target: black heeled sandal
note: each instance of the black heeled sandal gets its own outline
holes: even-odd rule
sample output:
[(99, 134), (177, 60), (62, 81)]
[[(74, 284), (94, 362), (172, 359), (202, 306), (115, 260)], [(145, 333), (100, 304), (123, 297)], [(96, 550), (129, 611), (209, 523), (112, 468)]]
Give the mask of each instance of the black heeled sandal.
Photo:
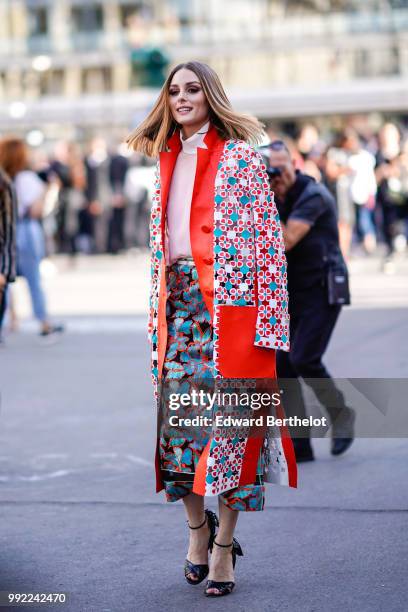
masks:
[[(208, 597), (218, 597), (227, 595), (231, 593), (235, 585), (234, 581), (218, 581), (208, 580), (206, 586), (205, 595)], [(243, 552), (241, 547), (238, 541), (234, 537), (232, 543), (228, 545), (224, 545), (217, 543), (214, 538), (213, 544), (214, 544), (221, 548), (227, 548), (231, 547), (232, 560), (233, 564), (233, 569), (235, 568), (236, 560), (236, 556), (243, 556)], [(207, 589), (217, 589), (220, 593), (209, 593)]]
[[(185, 578), (189, 584), (194, 585), (201, 583), (205, 579), (209, 572), (209, 568), (208, 564), (194, 564), (187, 559), (185, 561), (184, 568)], [(208, 549), (210, 552), (212, 551), (216, 528), (218, 525), (218, 519), (216, 514), (206, 508), (205, 513), (205, 519), (200, 525), (193, 527), (188, 524), (189, 529), (195, 530), (200, 528), (207, 524), (210, 530)], [(190, 579), (189, 574), (195, 575), (198, 579)]]

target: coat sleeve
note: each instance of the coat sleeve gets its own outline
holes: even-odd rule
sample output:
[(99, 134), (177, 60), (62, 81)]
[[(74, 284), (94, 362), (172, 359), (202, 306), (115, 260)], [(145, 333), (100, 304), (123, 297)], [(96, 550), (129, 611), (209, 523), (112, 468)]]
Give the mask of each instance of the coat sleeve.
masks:
[(12, 185), (4, 176), (0, 176), (0, 271), (6, 278), (7, 282), (13, 282), (16, 277), (16, 231), (17, 205), (15, 192)]
[(258, 310), (256, 325), (256, 331), (254, 345), (261, 347), (289, 351), (289, 325), (287, 279), (287, 268), (282, 230), (278, 212), (269, 184), (265, 166), (260, 155), (254, 151), (250, 165), (249, 178), (249, 188), (254, 219), (257, 306)]

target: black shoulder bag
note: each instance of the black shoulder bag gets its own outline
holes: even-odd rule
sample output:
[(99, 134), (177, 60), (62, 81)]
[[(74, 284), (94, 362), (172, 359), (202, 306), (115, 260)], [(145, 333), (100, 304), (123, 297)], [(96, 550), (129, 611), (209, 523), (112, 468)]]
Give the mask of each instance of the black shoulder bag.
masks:
[(333, 251), (325, 257), (327, 267), (326, 269), (326, 273), (328, 296), (328, 303), (331, 305), (350, 305), (351, 301), (350, 294), (348, 270), (340, 250), (337, 246)]

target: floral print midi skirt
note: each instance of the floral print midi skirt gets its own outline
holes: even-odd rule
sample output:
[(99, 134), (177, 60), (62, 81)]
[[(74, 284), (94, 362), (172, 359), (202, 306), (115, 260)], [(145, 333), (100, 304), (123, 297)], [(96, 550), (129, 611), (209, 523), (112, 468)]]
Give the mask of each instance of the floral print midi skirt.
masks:
[[(192, 260), (179, 260), (167, 267), (167, 295), (166, 314), (168, 330), (167, 344), (163, 370), (163, 382), (166, 389), (176, 386), (178, 393), (191, 391), (191, 381), (200, 381), (201, 388), (207, 379), (210, 386), (214, 379), (213, 340), (211, 318), (200, 290), (197, 271)], [(192, 490), (196, 466), (211, 434), (211, 428), (202, 426), (191, 429), (176, 428), (177, 430), (161, 427), (159, 434), (159, 448), (160, 464), (167, 501), (176, 501), (189, 494)], [(253, 484), (238, 487), (220, 494), (221, 501), (231, 509), (245, 511), (261, 511), (264, 506), (265, 488), (262, 474), (263, 460), (260, 452), (256, 480)], [(168, 393), (161, 393), (161, 403), (168, 404)], [(169, 414), (168, 406), (164, 405), (162, 409)]]

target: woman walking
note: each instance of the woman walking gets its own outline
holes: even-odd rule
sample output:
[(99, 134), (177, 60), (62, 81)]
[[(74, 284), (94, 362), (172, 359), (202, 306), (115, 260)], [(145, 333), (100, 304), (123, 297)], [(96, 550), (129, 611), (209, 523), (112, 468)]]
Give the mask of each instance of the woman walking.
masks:
[(0, 165), (12, 180), (15, 190), (17, 201), (17, 225), (16, 234), (17, 256), (17, 273), (26, 278), (29, 288), (34, 314), (40, 324), (40, 337), (45, 338), (50, 338), (63, 331), (63, 326), (52, 325), (48, 317), (44, 292), (41, 284), (40, 271), (40, 263), (45, 254), (45, 244), (41, 221), (46, 188), (42, 180), (29, 168), (29, 157), (27, 147), (23, 141), (17, 138), (5, 138), (0, 143)]
[[(209, 66), (198, 62), (189, 62), (173, 68), (151, 113), (128, 138), (128, 145), (149, 156), (159, 156), (156, 187), (151, 219), (152, 274), (149, 329), (152, 348), (152, 372), (158, 404), (162, 408), (164, 393), (160, 399), (159, 384), (177, 383), (180, 389), (183, 381), (214, 380), (219, 383), (228, 379), (275, 379), (275, 349), (289, 350), (285, 255), (278, 215), (270, 192), (262, 158), (248, 143), (260, 142), (262, 127), (256, 119), (234, 112), (217, 75)], [(234, 534), (239, 511), (261, 511), (264, 506), (265, 480), (296, 487), (296, 467), (291, 440), (285, 434), (274, 439), (249, 432), (244, 436), (216, 435), (212, 427), (174, 432), (163, 417), (159, 423), (156, 467), (157, 491), (164, 489), (168, 501), (183, 500), (188, 520), (190, 539), (185, 566), (185, 577), (190, 584), (198, 584), (208, 576), (206, 596), (222, 596), (231, 593), (234, 586), (235, 556), (243, 554)], [(219, 496), (219, 517), (204, 508), (204, 495)], [(212, 553), (209, 567), (208, 550)]]

